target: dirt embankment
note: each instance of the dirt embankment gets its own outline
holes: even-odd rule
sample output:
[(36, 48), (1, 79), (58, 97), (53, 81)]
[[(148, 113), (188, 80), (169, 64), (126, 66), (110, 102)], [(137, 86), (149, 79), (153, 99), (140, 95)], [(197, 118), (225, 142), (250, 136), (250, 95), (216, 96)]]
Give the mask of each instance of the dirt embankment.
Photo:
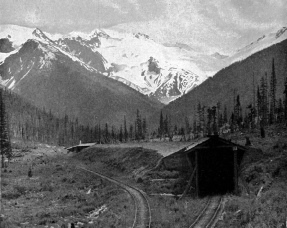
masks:
[(147, 149), (141, 147), (129, 148), (124, 148), (110, 147), (112, 148), (91, 147), (79, 153), (74, 155), (73, 158), (94, 166), (96, 169), (96, 165), (100, 169), (108, 170), (103, 167), (108, 167), (110, 173), (113, 169), (115, 173), (119, 171), (129, 176), (136, 178), (142, 177), (145, 173), (154, 167), (162, 156), (153, 150)]

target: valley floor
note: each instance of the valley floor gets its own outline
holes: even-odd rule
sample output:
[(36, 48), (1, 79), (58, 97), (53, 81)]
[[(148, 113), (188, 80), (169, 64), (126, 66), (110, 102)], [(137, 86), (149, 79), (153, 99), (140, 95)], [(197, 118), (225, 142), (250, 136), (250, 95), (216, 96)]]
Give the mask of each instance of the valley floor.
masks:
[[(77, 154), (68, 154), (64, 148), (48, 146), (43, 144), (23, 145), (18, 143), (13, 145), (14, 149), (14, 156), (13, 161), (6, 169), (2, 169), (2, 177), (1, 181), (2, 191), (2, 213), (5, 217), (0, 227), (67, 227), (68, 223), (73, 223), (78, 227), (131, 227), (134, 216), (134, 208), (133, 199), (124, 191), (112, 183), (105, 181), (94, 175), (82, 171), (76, 166), (82, 166), (101, 173), (142, 189), (148, 193), (152, 214), (152, 227), (159, 228), (187, 227), (204, 206), (206, 199), (195, 199), (188, 197), (179, 200), (175, 197), (155, 195), (147, 188), (145, 179), (139, 177), (144, 176), (144, 172), (154, 167), (162, 155), (151, 149), (151, 143), (147, 143), (147, 148), (142, 144), (107, 146), (98, 146), (81, 152)], [(238, 143), (244, 144), (246, 135), (250, 138), (253, 147), (258, 149), (253, 158), (244, 168), (241, 175), (246, 182), (247, 188), (242, 190), (240, 197), (229, 195), (217, 227), (285, 227), (287, 216), (287, 131), (285, 127), (279, 126), (272, 126), (266, 130), (266, 138), (262, 139), (258, 131), (228, 136)], [(32, 176), (28, 177), (29, 168), (32, 167)], [(168, 142), (164, 142), (162, 148), (168, 148)], [(175, 143), (171, 144), (170, 148), (175, 148)], [(153, 149), (161, 146), (157, 144)]]

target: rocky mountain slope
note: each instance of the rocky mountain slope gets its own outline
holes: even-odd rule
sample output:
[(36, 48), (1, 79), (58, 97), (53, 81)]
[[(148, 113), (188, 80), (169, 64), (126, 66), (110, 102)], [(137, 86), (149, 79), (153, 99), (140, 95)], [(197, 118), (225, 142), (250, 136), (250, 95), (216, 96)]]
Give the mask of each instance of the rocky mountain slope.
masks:
[[(173, 43), (159, 44), (153, 40), (147, 35), (139, 33), (135, 34), (131, 34), (107, 29), (103, 30), (96, 29), (90, 33), (73, 32), (67, 35), (56, 35), (45, 33), (40, 30), (11, 25), (1, 26), (0, 34), (0, 38), (4, 38), (6, 45), (10, 42), (13, 44), (13, 49), (18, 48), (28, 39), (35, 39), (49, 44), (80, 60), (82, 64), (95, 70), (100, 73), (115, 80), (119, 81), (140, 92), (156, 99), (166, 104), (180, 97), (190, 91), (208, 78), (208, 76), (212, 76), (221, 69), (228, 66), (233, 63), (241, 60), (265, 48), (281, 41), (287, 38), (286, 28), (284, 27), (277, 31), (263, 36), (245, 47), (241, 48), (232, 55), (228, 56), (220, 53), (207, 54), (198, 52), (188, 45), (179, 43)], [(4, 60), (10, 53), (0, 53), (0, 62)]]
[[(121, 82), (146, 95), (149, 95), (161, 101), (166, 103), (180, 96), (199, 84), (206, 79), (205, 75), (192, 61), (182, 54), (179, 48), (167, 47), (157, 43), (144, 34), (131, 34), (119, 33), (109, 30), (96, 30), (89, 34), (78, 33), (76, 32), (63, 36), (58, 36), (42, 32), (38, 29), (31, 31), (31, 29), (24, 30), (23, 27), (7, 26), (0, 33), (0, 37), (3, 37), (13, 43), (14, 48), (20, 48), (20, 43), (28, 39), (36, 39), (42, 42), (48, 43), (56, 48), (59, 48), (72, 56), (77, 58), (87, 65), (95, 69), (106, 76)], [(3, 61), (8, 55), (0, 54), (0, 61)]]
[(162, 107), (160, 103), (152, 100), (146, 96), (123, 84), (100, 74), (98, 70), (86, 64), (81, 60), (58, 47), (53, 41), (48, 39), (36, 29), (35, 33), (40, 39), (30, 39), (26, 42), (15, 52), (6, 57), (0, 66), (1, 83), (14, 92), (31, 101), (39, 107), (44, 107), (45, 109), (62, 116), (67, 113), (70, 117), (77, 117), (81, 123), (89, 124), (106, 123), (118, 125), (123, 123), (124, 114), (129, 122), (134, 120), (136, 109), (141, 110), (142, 115), (147, 117), (152, 113)]

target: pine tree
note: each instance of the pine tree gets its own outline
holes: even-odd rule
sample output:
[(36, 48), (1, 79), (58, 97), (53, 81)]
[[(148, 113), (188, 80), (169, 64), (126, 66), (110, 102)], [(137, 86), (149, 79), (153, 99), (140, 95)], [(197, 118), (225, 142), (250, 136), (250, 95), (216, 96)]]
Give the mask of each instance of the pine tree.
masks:
[(122, 124), (120, 127), (119, 140), (121, 142), (123, 142), (123, 133)]
[(268, 122), (268, 95), (267, 97), (268, 92), (267, 79), (267, 74), (265, 74), (265, 79), (263, 76), (261, 79), (260, 96), (260, 102), (261, 108), (260, 106), (261, 112), (261, 123), (264, 127)]
[(114, 126), (112, 126), (112, 128), (111, 132), (112, 130), (111, 134), (111, 138), (112, 142), (115, 142), (116, 140), (116, 138), (114, 130)]
[(133, 126), (134, 125), (130, 124), (129, 133), (129, 137), (131, 141), (133, 138)]
[(217, 123), (218, 123), (217, 111), (217, 107), (215, 106), (213, 106), (212, 109), (213, 125), (213, 133), (214, 135), (218, 135), (218, 127)]
[(137, 108), (136, 119), (136, 124), (135, 122), (136, 126), (136, 140), (138, 140), (142, 139), (142, 122), (140, 112)]
[(126, 121), (126, 116), (124, 116), (124, 139), (126, 143), (128, 140), (128, 133)]
[(197, 113), (198, 119), (197, 117), (198, 121), (198, 124), (197, 129), (198, 127), (197, 131), (199, 134), (202, 133), (203, 129), (202, 122), (202, 109), (200, 101), (197, 106)]
[(164, 125), (163, 114), (161, 110), (160, 117), (160, 121), (159, 126), (158, 133), (160, 137), (161, 139), (164, 133)]
[(109, 132), (108, 123), (106, 123), (105, 126), (105, 141), (107, 144), (110, 140), (110, 136)]
[(282, 123), (284, 119), (284, 110), (283, 103), (281, 98), (279, 98), (277, 110), (276, 113), (277, 111), (277, 117), (278, 115), (277, 121), (278, 123)]
[(145, 139), (146, 139), (147, 133), (147, 125), (146, 118), (143, 118), (142, 125), (142, 138)]
[(190, 125), (188, 117), (185, 117), (185, 130), (186, 134), (190, 134)]
[(7, 117), (8, 118), (6, 111), (5, 102), (3, 94), (3, 92), (0, 88), (0, 148), (2, 164), (2, 167), (4, 167), (4, 156), (5, 156), (9, 159), (10, 159), (12, 155), (10, 139), (8, 125)]
[(234, 109), (234, 121), (236, 121), (232, 124), (237, 124), (239, 127), (243, 119), (242, 118), (242, 109), (240, 101), (240, 97), (238, 94), (236, 98), (236, 103)]
[(286, 122), (287, 120), (287, 78), (285, 78), (285, 82), (284, 87), (285, 87), (284, 92), (285, 96), (284, 97), (284, 118)]
[(228, 116), (227, 111), (227, 107), (228, 106), (224, 105), (224, 109), (223, 120), (224, 123), (228, 123)]
[(101, 129), (101, 125), (99, 123), (99, 137), (98, 141), (100, 145), (102, 143), (101, 139), (102, 140), (101, 136), (102, 132)]
[(276, 79), (275, 66), (274, 59), (273, 57), (272, 65), (272, 69), (270, 81), (270, 108), (269, 123), (272, 124), (275, 122), (275, 118), (276, 100)]
[(211, 125), (212, 121), (212, 111), (208, 106), (207, 111), (207, 123), (206, 130), (208, 135), (211, 135), (212, 131)]
[(223, 125), (223, 116), (221, 108), (221, 102), (217, 102), (217, 127), (220, 129)]

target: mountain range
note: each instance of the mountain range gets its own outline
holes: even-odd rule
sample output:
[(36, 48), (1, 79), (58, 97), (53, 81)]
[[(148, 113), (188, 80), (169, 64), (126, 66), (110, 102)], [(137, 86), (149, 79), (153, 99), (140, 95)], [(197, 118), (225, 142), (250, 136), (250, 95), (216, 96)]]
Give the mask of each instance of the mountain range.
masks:
[(100, 124), (108, 123), (118, 125), (123, 123), (124, 115), (128, 121), (133, 121), (137, 108), (141, 111), (142, 115), (147, 117), (152, 113), (162, 107), (162, 104), (142, 94), (122, 83), (100, 74), (98, 70), (86, 64), (81, 60), (65, 51), (55, 44), (55, 42), (49, 39), (39, 30), (34, 30), (35, 39), (29, 39), (22, 45), (7, 55), (5, 52), (5, 59), (0, 66), (1, 83), (14, 92), (29, 100), (38, 107), (43, 107), (47, 110), (51, 110), (52, 112), (61, 116), (67, 114), (71, 117), (78, 118), (80, 123), (89, 124)]
[(37, 29), (27, 28), (14, 25), (0, 25), (0, 84), (32, 101), (38, 105), (50, 109), (57, 114), (63, 114), (67, 113), (80, 118), (81, 122), (91, 122), (100, 121), (118, 123), (122, 120), (124, 115), (131, 117), (137, 108), (143, 110), (143, 115), (148, 116), (158, 111), (163, 105), (158, 102), (166, 104), (170, 103), (169, 107), (187, 97), (196, 101), (194, 91), (201, 90), (202, 86), (214, 80), (209, 76), (218, 75), (223, 70), (230, 67), (254, 54), (275, 44), (281, 42), (287, 38), (287, 28), (283, 28), (275, 32), (261, 37), (247, 46), (239, 49), (230, 56), (219, 53), (210, 54), (197, 52), (188, 45), (179, 43), (169, 43), (161, 44), (156, 42), (147, 35), (139, 33), (133, 34), (104, 29), (97, 29), (88, 34), (77, 32), (73, 32), (66, 35), (50, 34)]

